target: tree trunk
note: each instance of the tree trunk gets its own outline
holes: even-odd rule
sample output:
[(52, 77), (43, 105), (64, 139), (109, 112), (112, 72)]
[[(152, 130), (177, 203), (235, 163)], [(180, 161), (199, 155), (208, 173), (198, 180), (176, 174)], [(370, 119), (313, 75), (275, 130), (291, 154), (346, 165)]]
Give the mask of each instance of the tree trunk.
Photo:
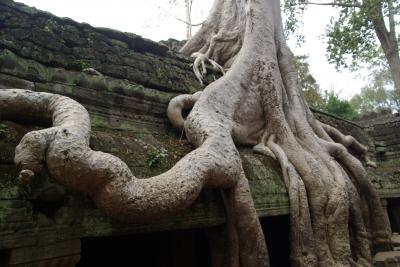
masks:
[[(237, 143), (266, 145), (264, 151), (272, 152), (281, 164), (291, 203), (292, 266), (336, 266), (371, 265), (373, 253), (380, 249), (391, 249), (388, 230), (377, 194), (366, 176), (366, 172), (359, 161), (348, 153), (344, 146), (352, 146), (365, 155), (367, 149), (352, 138), (343, 136), (339, 131), (316, 121), (303, 99), (297, 76), (293, 67), (292, 56), (285, 41), (280, 13), (279, 1), (274, 0), (234, 1), (216, 1), (205, 26), (183, 47), (182, 51), (188, 55), (199, 51), (225, 67), (231, 66), (226, 75), (206, 88), (194, 106), (185, 123), (185, 127), (189, 140), (196, 144), (207, 137), (202, 136), (199, 141), (197, 133), (209, 129), (213, 132), (218, 128), (197, 124), (198, 118), (205, 113), (214, 120), (226, 122), (227, 118), (231, 118), (232, 136)], [(381, 237), (368, 240), (368, 233)], [(243, 25), (243, 17), (247, 19)]]
[(392, 43), (393, 50), (392, 48), (391, 51), (384, 51), (390, 70), (394, 84), (395, 88), (399, 93), (400, 91), (400, 61), (399, 52), (397, 48), (396, 50), (397, 43), (396, 41), (396, 43)]
[(396, 31), (396, 23), (394, 18), (395, 12), (395, 11), (392, 0), (388, 0), (388, 11), (389, 25), (389, 29), (390, 47), (391, 47), (390, 51), (384, 51), (387, 59), (394, 83), (396, 89), (400, 94), (400, 63), (399, 48), (397, 36)]
[(397, 91), (400, 92), (400, 64), (399, 47), (396, 34), (393, 10), (391, 1), (389, 1), (389, 20), (390, 32), (386, 27), (382, 9), (382, 3), (376, 0), (375, 4), (367, 2), (366, 4), (372, 6), (369, 15), (370, 19), (373, 23), (374, 29), (380, 43), (386, 59), (387, 60), (394, 84)]
[(192, 1), (190, 0), (185, 0), (186, 14), (186, 37), (188, 41), (192, 36), (192, 30), (191, 13), (191, 9)]
[[(291, 266), (372, 266), (372, 255), (377, 251), (391, 249), (388, 227), (379, 198), (360, 161), (345, 149), (350, 146), (369, 162), (366, 148), (350, 136), (345, 136), (334, 128), (317, 121), (304, 101), (293, 64), (292, 55), (284, 39), (279, 0), (216, 0), (207, 22), (185, 46), (182, 51), (188, 54), (199, 52), (230, 69), (225, 75), (194, 95), (183, 95), (171, 100), (167, 113), (173, 125), (184, 128), (188, 140), (197, 148), (182, 159), (170, 170), (158, 176), (145, 179), (136, 179), (122, 161), (108, 154), (93, 151), (88, 147), (90, 128), (89, 117), (83, 107), (68, 98), (50, 94), (15, 90), (0, 90), (0, 111), (5, 118), (26, 113), (53, 117), (53, 128), (27, 133), (16, 149), (16, 163), (23, 169), (21, 176), (31, 175), (46, 167), (51, 176), (69, 187), (90, 194), (97, 206), (111, 216), (124, 221), (152, 220), (186, 208), (194, 201), (202, 188), (224, 188), (228, 237), (227, 249), (229, 266), (261, 267), (269, 265), (266, 245), (235, 143), (253, 145), (258, 151), (274, 158), (279, 162), (290, 199), (291, 223)], [(184, 121), (181, 111), (191, 107), (191, 111)]]

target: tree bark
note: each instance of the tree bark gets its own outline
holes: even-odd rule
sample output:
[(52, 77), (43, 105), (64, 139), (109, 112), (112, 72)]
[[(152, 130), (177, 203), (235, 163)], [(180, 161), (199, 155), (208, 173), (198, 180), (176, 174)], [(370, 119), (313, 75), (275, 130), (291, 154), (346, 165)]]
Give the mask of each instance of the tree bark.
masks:
[(191, 16), (192, 0), (185, 0), (186, 14), (186, 37), (188, 41), (192, 36), (192, 27)]
[[(215, 99), (224, 99), (223, 95), (229, 95), (233, 105), (236, 109), (234, 115), (223, 113), (225, 117), (234, 118), (232, 138), (238, 143), (266, 145), (280, 162), (291, 202), (292, 266), (338, 266), (371, 265), (373, 253), (380, 249), (391, 249), (387, 227), (377, 194), (366, 176), (366, 172), (359, 161), (349, 154), (343, 145), (351, 145), (362, 154), (366, 155), (366, 149), (355, 142), (345, 141), (355, 139), (341, 135), (339, 131), (330, 131), (315, 119), (303, 99), (297, 76), (293, 67), (292, 56), (285, 42), (278, 1), (267, 1), (248, 1), (244, 12), (238, 9), (244, 5), (243, 1), (217, 1), (207, 20), (207, 25), (186, 44), (182, 51), (188, 55), (195, 51), (205, 52), (205, 54), (222, 65), (231, 67), (225, 76), (205, 89), (189, 115), (184, 128), (190, 128), (194, 116), (199, 116), (205, 109), (212, 110), (222, 105)], [(226, 30), (218, 31), (224, 27), (231, 28), (230, 33), (243, 28), (232, 38), (215, 39), (213, 36), (226, 34)], [(226, 40), (243, 41), (242, 49), (225, 49)], [(245, 14), (246, 24), (244, 25), (231, 14)], [(370, 240), (364, 237), (373, 232), (380, 237)], [(233, 12), (225, 11), (228, 6)], [(192, 131), (187, 131), (189, 139)], [(244, 121), (251, 116), (251, 121)], [(237, 24), (227, 23), (228, 20)]]
[[(170, 102), (168, 116), (174, 126), (184, 130), (189, 141), (197, 148), (182, 159), (170, 170), (163, 174), (146, 179), (136, 179), (121, 160), (109, 154), (92, 151), (89, 147), (90, 122), (86, 110), (75, 101), (56, 95), (18, 90), (0, 90), (0, 113), (11, 118), (25, 113), (52, 117), (53, 128), (28, 133), (17, 147), (15, 161), (22, 170), (21, 175), (40, 172), (45, 167), (53, 178), (73, 189), (86, 193), (92, 197), (98, 207), (114, 218), (130, 222), (154, 220), (186, 208), (193, 202), (203, 188), (224, 188), (227, 219), (229, 266), (261, 267), (269, 266), (267, 248), (238, 152), (234, 144), (255, 145), (261, 151), (279, 162), (290, 199), (291, 219), (291, 266), (372, 266), (372, 254), (378, 251), (391, 249), (388, 227), (379, 198), (361, 162), (347, 151), (348, 146), (365, 156), (366, 148), (349, 136), (345, 136), (335, 129), (317, 121), (305, 102), (293, 64), (292, 54), (285, 43), (279, 0), (216, 0), (206, 24), (185, 46), (182, 51), (188, 54), (199, 51), (225, 67), (230, 67), (226, 74), (206, 87), (200, 94), (179, 96)], [(181, 111), (193, 106), (187, 118), (183, 119)]]
[(396, 91), (400, 92), (400, 65), (399, 46), (396, 33), (396, 23), (394, 19), (395, 10), (394, 9), (392, 0), (387, 0), (388, 8), (388, 12), (389, 30), (387, 29), (382, 9), (383, 8), (382, 1), (374, 0), (367, 0), (362, 2), (346, 3), (333, 2), (323, 3), (305, 2), (306, 5), (322, 5), (327, 6), (348, 8), (352, 7), (357, 8), (362, 8), (368, 11), (366, 12), (368, 20), (372, 22), (376, 36), (377, 36), (380, 43), (389, 67)]
[[(396, 91), (400, 92), (400, 64), (399, 47), (396, 34), (392, 2), (388, 0), (389, 10), (389, 24), (390, 32), (386, 27), (382, 9), (382, 3), (378, 1), (375, 1), (375, 4), (373, 4), (369, 14), (370, 19), (373, 23), (374, 29), (380, 43), (386, 59), (388, 63)], [(372, 5), (368, 1), (367, 4)]]
[[(398, 48), (396, 53), (396, 51), (392, 52), (385, 51), (385, 55), (387, 59), (390, 70), (394, 84), (395, 88), (399, 93), (400, 91), (400, 59), (398, 51)], [(397, 45), (397, 43), (393, 44), (391, 45)]]

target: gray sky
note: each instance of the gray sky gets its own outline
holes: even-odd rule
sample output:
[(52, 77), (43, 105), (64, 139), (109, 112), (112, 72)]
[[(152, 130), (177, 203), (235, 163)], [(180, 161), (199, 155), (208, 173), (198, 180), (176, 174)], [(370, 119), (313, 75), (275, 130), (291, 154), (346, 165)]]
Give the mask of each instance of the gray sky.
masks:
[[(131, 32), (156, 41), (172, 38), (180, 40), (185, 38), (185, 25), (175, 18), (184, 19), (184, 6), (168, 7), (168, 0), (115, 0), (111, 1), (95, 0), (16, 0), (62, 17), (68, 17), (80, 22), (85, 22), (95, 26), (107, 27), (122, 31)], [(360, 91), (366, 77), (362, 77), (361, 72), (353, 73), (346, 71), (339, 73), (326, 61), (325, 50), (326, 45), (323, 41), (322, 34), (331, 17), (335, 15), (334, 11), (330, 8), (321, 6), (310, 6), (304, 15), (304, 26), (301, 31), (305, 36), (305, 42), (300, 49), (291, 39), (288, 44), (296, 55), (303, 54), (309, 55), (310, 70), (313, 75), (323, 90), (333, 90), (344, 98), (349, 98)], [(213, 0), (193, 0), (193, 23), (198, 23), (205, 19), (212, 4)]]

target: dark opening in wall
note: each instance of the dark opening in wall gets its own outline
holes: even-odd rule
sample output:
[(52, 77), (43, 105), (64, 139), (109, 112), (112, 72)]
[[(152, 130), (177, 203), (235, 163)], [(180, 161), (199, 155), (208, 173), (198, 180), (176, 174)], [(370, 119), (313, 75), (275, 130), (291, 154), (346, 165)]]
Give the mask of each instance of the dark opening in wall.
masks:
[[(210, 250), (207, 237), (206, 229), (192, 229), (190, 230), (168, 231), (153, 233), (147, 233), (124, 236), (85, 238), (81, 239), (81, 260), (76, 267), (83, 267), (94, 266), (98, 267), (105, 266), (111, 266), (115, 267), (124, 266), (153, 267), (211, 267)], [(260, 221), (266, 238), (270, 256), (271, 267), (289, 267), (289, 256), (290, 252), (289, 235), (289, 216), (273, 216), (275, 217), (262, 218)]]
[(387, 199), (387, 208), (389, 219), (391, 226), (392, 231), (395, 232), (400, 233), (400, 198), (390, 198), (392, 199)]
[(8, 262), (9, 262), (11, 250), (7, 249), (3, 250), (0, 250), (0, 266), (7, 266)]
[(154, 233), (150, 233), (122, 236), (87, 238), (81, 239), (82, 251), (81, 253), (82, 257), (77, 267), (100, 266), (110, 266), (114, 267), (125, 266), (152, 267), (204, 267), (211, 266), (209, 250), (205, 230), (201, 229), (192, 229), (190, 230), (169, 231)]
[(260, 219), (264, 234), (266, 239), (270, 257), (270, 261), (271, 267), (289, 267), (290, 265), (289, 259), (290, 255), (290, 219), (288, 215), (284, 215), (280, 216), (274, 216)]

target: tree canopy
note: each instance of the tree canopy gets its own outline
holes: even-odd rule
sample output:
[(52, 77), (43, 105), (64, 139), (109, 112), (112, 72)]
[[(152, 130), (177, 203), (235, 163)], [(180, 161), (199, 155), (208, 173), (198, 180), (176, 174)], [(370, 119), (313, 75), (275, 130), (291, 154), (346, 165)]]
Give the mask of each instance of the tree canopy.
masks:
[(323, 99), (320, 87), (313, 75), (310, 73), (309, 64), (307, 61), (308, 56), (304, 55), (294, 56), (294, 66), (299, 75), (299, 81), (305, 98), (310, 106), (318, 109), (322, 109), (323, 105)]
[(351, 104), (358, 113), (363, 114), (374, 112), (378, 112), (385, 109), (388, 110), (400, 112), (400, 96), (399, 92), (394, 89), (393, 81), (391, 79), (388, 69), (380, 69), (374, 70), (369, 80), (368, 85), (362, 88), (360, 93), (353, 96), (350, 102)]
[[(187, 55), (193, 55), (204, 64), (213, 61), (227, 69), (226, 74), (196, 93), (179, 95), (171, 99), (166, 112), (171, 124), (186, 136), (195, 149), (183, 157), (168, 171), (146, 179), (136, 177), (122, 160), (110, 154), (92, 150), (89, 145), (91, 127), (89, 114), (81, 104), (67, 97), (48, 93), (14, 89), (0, 90), (0, 112), (4, 118), (14, 119), (29, 115), (51, 119), (52, 127), (30, 132), (24, 136), (16, 149), (15, 162), (21, 169), (20, 178), (30, 182), (41, 171), (48, 171), (52, 178), (70, 188), (91, 196), (98, 208), (111, 217), (125, 222), (154, 221), (191, 207), (203, 188), (221, 188), (226, 219), (225, 230), (221, 235), (222, 245), (214, 252), (222, 266), (239, 267), (270, 267), (267, 246), (251, 193), (244, 166), (237, 145), (245, 145), (280, 165), (290, 204), (290, 260), (292, 266), (328, 267), (335, 266), (371, 266), (374, 253), (392, 250), (387, 220), (378, 195), (360, 160), (350, 153), (349, 148), (360, 156), (367, 166), (376, 166), (369, 158), (367, 148), (351, 136), (342, 134), (338, 129), (317, 120), (304, 99), (300, 82), (293, 61), (293, 55), (286, 43), (282, 22), (279, 0), (245, 1), (216, 0), (204, 26), (180, 50)], [(304, 80), (316, 87), (309, 75), (305, 75)], [(182, 112), (190, 109), (189, 115), (184, 116)], [(334, 98), (327, 99), (338, 105)]]
[(367, 0), (363, 1), (351, 0), (346, 0), (324, 1), (313, 2), (306, 0), (285, 0), (284, 9), (289, 18), (286, 24), (286, 29), (289, 33), (293, 33), (297, 31), (301, 22), (301, 17), (305, 9), (310, 5), (318, 5), (329, 6), (336, 9), (339, 15), (331, 19), (331, 23), (327, 26), (325, 34), (327, 38), (327, 55), (329, 62), (334, 63), (337, 68), (350, 68), (354, 69), (365, 63), (370, 64), (375, 64), (384, 60), (389, 68), (397, 90), (400, 90), (400, 70), (399, 47), (399, 37), (396, 33), (396, 28), (399, 24), (398, 14), (400, 16), (400, 3), (392, 0)]
[(310, 107), (336, 115), (346, 119), (351, 119), (355, 118), (358, 114), (356, 110), (352, 104), (347, 100), (340, 98), (338, 94), (332, 91), (322, 91), (319, 85), (313, 76), (310, 72), (309, 67), (307, 60), (307, 56), (303, 55), (299, 56), (294, 56), (294, 65), (299, 75), (299, 82), (305, 99)]

